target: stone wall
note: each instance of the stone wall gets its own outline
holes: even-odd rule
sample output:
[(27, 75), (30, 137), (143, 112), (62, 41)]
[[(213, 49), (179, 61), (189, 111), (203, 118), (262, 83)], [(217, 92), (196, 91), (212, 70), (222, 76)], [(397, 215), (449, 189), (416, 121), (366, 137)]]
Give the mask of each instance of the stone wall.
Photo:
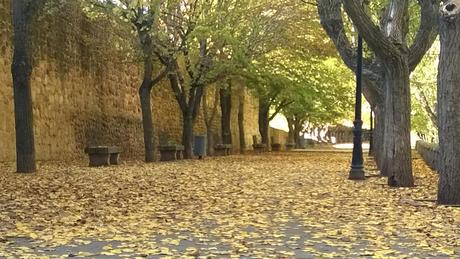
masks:
[(240, 87), (234, 89), (232, 104), (233, 113), (231, 117), (232, 125), (235, 125), (234, 129), (232, 129), (232, 137), (234, 149), (235, 149), (235, 146), (239, 148), (239, 143), (238, 116), (238, 110), (237, 112), (239, 102), (238, 99), (244, 100), (244, 108), (245, 112), (244, 116), (245, 134), (245, 143), (247, 149), (252, 149), (252, 135), (259, 135), (258, 124), (258, 102), (251, 96), (249, 92), (244, 90)]
[(438, 144), (429, 143), (422, 141), (417, 141), (416, 144), (415, 150), (416, 148), (416, 150), (425, 162), (432, 170), (437, 170), (438, 166), (437, 166), (439, 154), (439, 148)]
[(287, 145), (289, 135), (288, 132), (279, 129), (271, 128), (270, 129), (270, 134), (272, 143), (281, 144), (283, 151), (286, 147), (286, 143)]
[[(34, 68), (31, 81), (33, 94), (35, 135), (37, 160), (68, 160), (84, 158), (83, 148), (89, 144), (102, 145), (116, 145), (122, 147), (125, 157), (143, 158), (143, 138), (139, 100), (137, 93), (141, 80), (140, 65), (125, 56), (126, 52), (121, 50), (117, 40), (123, 32), (111, 30), (110, 24), (101, 22), (96, 23), (89, 20), (78, 10), (73, 2), (51, 14), (46, 14), (37, 22), (38, 26), (33, 30), (34, 48)], [(12, 51), (11, 45), (10, 0), (0, 0), (0, 111), (0, 161), (11, 161), (15, 159), (14, 120), (12, 81), (10, 70)], [(157, 135), (165, 133), (172, 139), (180, 143), (182, 127), (180, 110), (167, 81), (163, 81), (153, 89), (152, 107)], [(257, 107), (253, 99), (244, 91), (235, 89), (233, 100), (232, 129), (235, 151), (239, 148), (238, 137), (237, 108), (240, 94), (245, 94), (245, 128), (249, 147), (252, 134), (257, 134)], [(201, 134), (206, 132), (201, 114), (196, 123), (195, 133)], [(214, 129), (219, 132), (220, 116), (216, 116)]]
[(13, 115), (13, 106), (11, 102), (13, 95), (11, 73), (10, 74), (11, 58), (11, 33), (9, 5), (9, 1), (4, 0), (0, 0), (0, 75), (0, 148), (0, 160), (10, 160), (14, 159), (12, 151), (14, 140), (14, 135), (10, 132), (14, 132)]

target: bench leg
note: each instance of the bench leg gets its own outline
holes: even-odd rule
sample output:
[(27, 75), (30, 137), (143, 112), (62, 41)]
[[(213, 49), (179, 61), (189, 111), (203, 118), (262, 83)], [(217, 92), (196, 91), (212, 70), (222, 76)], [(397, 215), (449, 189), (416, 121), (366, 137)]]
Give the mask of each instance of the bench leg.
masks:
[(179, 160), (183, 160), (183, 152), (181, 150), (177, 150), (179, 151), (176, 151), (176, 159)]
[(110, 158), (109, 154), (90, 154), (89, 157), (90, 162), (89, 166), (91, 167), (108, 166), (110, 165)]
[(119, 153), (112, 153), (114, 154), (110, 154), (110, 164), (113, 165), (119, 165)]

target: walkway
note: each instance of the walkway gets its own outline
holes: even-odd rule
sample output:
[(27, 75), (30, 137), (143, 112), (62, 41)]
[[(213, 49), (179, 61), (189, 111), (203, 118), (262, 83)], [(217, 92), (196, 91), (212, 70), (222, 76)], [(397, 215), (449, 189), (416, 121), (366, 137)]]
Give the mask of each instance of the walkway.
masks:
[(23, 257), (51, 256), (62, 257), (141, 257), (156, 258), (171, 257), (260, 258), (264, 257), (289, 258), (338, 257), (387, 257), (391, 256), (422, 257), (437, 257), (456, 256), (460, 255), (460, 209), (436, 206), (430, 200), (435, 197), (436, 176), (418, 158), (414, 162), (418, 188), (409, 189), (391, 189), (384, 185), (385, 180), (374, 176), (363, 182), (346, 181), (349, 168), (350, 153), (293, 152), (252, 156), (238, 156), (172, 163), (130, 163), (117, 167), (90, 169), (83, 165), (41, 164), (42, 171), (35, 175), (19, 175), (12, 173), (12, 165), (0, 165), (0, 256)]

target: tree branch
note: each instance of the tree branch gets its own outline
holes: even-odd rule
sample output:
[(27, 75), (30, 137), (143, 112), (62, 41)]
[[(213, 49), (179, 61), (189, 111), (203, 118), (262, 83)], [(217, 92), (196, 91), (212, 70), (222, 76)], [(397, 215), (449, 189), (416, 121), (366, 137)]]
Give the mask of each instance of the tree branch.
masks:
[(189, 106), (190, 107), (193, 109), (192, 114), (193, 120), (195, 120), (197, 118), (203, 95), (204, 86), (202, 85), (191, 86), (190, 93), (193, 95), (190, 95)]
[[(343, 21), (341, 8), (342, 2), (341, 0), (317, 0), (318, 6), (318, 11), (322, 26), (334, 44), (344, 62), (352, 71), (356, 72), (356, 61), (357, 57), (356, 52), (352, 47), (350, 41), (345, 33), (345, 29)], [(367, 59), (364, 60), (363, 75), (364, 84), (363, 91), (366, 99), (374, 105), (379, 104), (383, 102), (384, 93), (383, 89), (379, 83), (383, 80), (380, 78), (381, 68), (378, 62)]]
[(387, 5), (384, 15), (382, 15), (381, 26), (381, 30), (383, 33), (383, 35), (395, 44), (403, 47), (407, 46), (406, 40), (409, 29), (409, 21), (408, 17), (409, 13), (409, 4), (408, 0), (390, 0)]
[[(356, 71), (356, 52), (353, 48), (346, 34), (342, 16), (341, 6), (342, 6), (341, 0), (317, 0), (318, 6), (318, 11), (322, 26), (330, 38), (333, 42), (346, 66), (353, 71)], [(373, 64), (372, 60), (364, 59), (363, 75), (371, 80), (376, 81), (380, 80), (379, 74), (372, 70)]]
[(187, 103), (185, 98), (185, 94), (182, 92), (179, 80), (177, 74), (173, 71), (169, 71), (168, 73), (168, 77), (176, 99), (177, 100), (182, 111), (185, 111), (187, 108)]
[(432, 45), (436, 38), (438, 34), (438, 20), (439, 0), (418, 0), (421, 9), (420, 22), (420, 26), (418, 30), (413, 44), (409, 50), (409, 66), (410, 72), (414, 70), (420, 62), (425, 54), (429, 49)]
[(284, 108), (293, 103), (295, 102), (293, 101), (283, 100), (277, 107), (275, 110), (275, 112), (269, 117), (269, 121), (273, 120), (280, 111)]
[(168, 72), (168, 69), (166, 68), (164, 69), (163, 69), (161, 73), (155, 78), (151, 81), (150, 86), (149, 85), (150, 90), (166, 76)]
[(416, 88), (419, 95), (419, 98), (417, 98), (421, 104), (423, 108), (428, 115), (431, 121), (435, 127), (438, 127), (438, 121), (437, 116), (433, 109), (432, 108), (424, 91), (416, 84), (414, 84)]
[(379, 27), (375, 25), (370, 17), (366, 13), (360, 3), (356, 0), (343, 0), (344, 6), (347, 13), (352, 20), (355, 26), (357, 27), (360, 34), (365, 40), (368, 45), (375, 53), (378, 57), (385, 59), (391, 59), (400, 56), (400, 51), (398, 47), (387, 37), (382, 32)]

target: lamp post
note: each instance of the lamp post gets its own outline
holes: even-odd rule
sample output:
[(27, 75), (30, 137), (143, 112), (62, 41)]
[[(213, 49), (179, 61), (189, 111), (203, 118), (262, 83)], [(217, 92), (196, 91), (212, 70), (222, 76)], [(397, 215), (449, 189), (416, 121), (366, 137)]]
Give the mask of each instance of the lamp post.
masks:
[(351, 170), (350, 169), (349, 178), (351, 180), (365, 180), (365, 173), (363, 163), (362, 136), (362, 127), (363, 123), (361, 118), (362, 88), (363, 47), (363, 41), (362, 37), (358, 34), (357, 64), (356, 77), (356, 95), (355, 112), (355, 116), (353, 132), (354, 136), (353, 143), (353, 150)]

